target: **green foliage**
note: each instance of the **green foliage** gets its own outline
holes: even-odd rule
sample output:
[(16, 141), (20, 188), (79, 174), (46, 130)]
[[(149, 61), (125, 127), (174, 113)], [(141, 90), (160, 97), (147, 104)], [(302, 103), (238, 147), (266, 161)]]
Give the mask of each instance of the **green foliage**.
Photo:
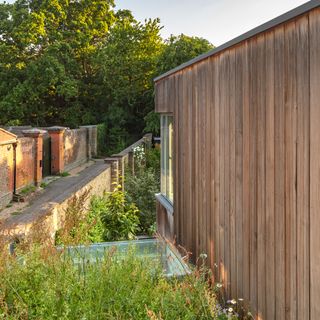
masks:
[(156, 73), (156, 67), (158, 59), (163, 47), (163, 43), (160, 34), (160, 27), (158, 19), (153, 20), (149, 19), (142, 23), (136, 21), (129, 10), (122, 10), (117, 12), (116, 17), (116, 21), (110, 30), (104, 45), (98, 53), (95, 60), (97, 72), (97, 85), (101, 89), (96, 93), (96, 97), (97, 102), (102, 104), (98, 108), (104, 112), (108, 133), (108, 145), (110, 149), (110, 153), (118, 152), (122, 147), (127, 145), (136, 140), (143, 130), (144, 126), (144, 118), (153, 108), (153, 78)]
[(70, 173), (69, 172), (62, 172), (58, 175), (62, 177), (66, 177), (70, 176)]
[(139, 227), (139, 219), (137, 207), (132, 203), (128, 202), (123, 191), (121, 190), (121, 186), (117, 186), (114, 191), (106, 194), (102, 197), (95, 197), (92, 199), (90, 212), (95, 216), (98, 216), (102, 224), (103, 234), (102, 236), (104, 241), (127, 240), (134, 239)]
[(144, 118), (146, 124), (144, 130), (145, 133), (152, 133), (154, 137), (155, 136), (160, 136), (160, 116), (159, 114), (154, 112), (155, 111), (150, 111)]
[(152, 227), (155, 222), (156, 213), (156, 209), (155, 194), (159, 192), (158, 181), (157, 177), (155, 177), (154, 170), (150, 169), (142, 170), (138, 175), (127, 175), (125, 182), (125, 186), (129, 202), (135, 203), (139, 209), (140, 215), (140, 228), (143, 233), (150, 233)]
[(135, 163), (135, 175), (131, 174), (129, 170), (126, 174), (125, 187), (128, 201), (136, 204), (139, 210), (140, 216), (140, 229), (142, 233), (146, 233), (151, 235), (155, 233), (156, 211), (156, 207), (155, 194), (160, 191), (160, 154), (158, 149), (146, 149), (143, 162), (139, 157)]
[(36, 187), (33, 185), (29, 185), (27, 186), (22, 189), (21, 188), (20, 194), (26, 196), (36, 191)]
[(113, 0), (48, 1), (28, 0), (18, 0), (11, 4), (0, 4), (0, 31), (1, 35), (0, 46), (0, 107), (1, 113), (0, 122), (5, 123), (13, 120), (35, 125), (66, 124), (72, 127), (92, 119), (89, 109), (88, 84), (92, 78), (91, 59), (105, 38), (110, 26), (114, 21)]
[(49, 183), (43, 182), (40, 184), (40, 187), (44, 189), (47, 188), (48, 184)]
[(65, 211), (65, 217), (63, 223), (62, 228), (56, 232), (56, 236), (55, 241), (56, 245), (71, 245), (84, 244), (94, 242), (98, 242), (102, 240), (102, 229), (101, 224), (100, 217), (92, 212), (88, 213), (88, 209), (87, 204), (89, 201), (89, 191), (86, 191), (79, 195), (75, 195), (69, 200), (68, 205)]
[(40, 126), (63, 125), (73, 128), (85, 124), (105, 123), (107, 138), (103, 153), (116, 153), (139, 138), (144, 129), (159, 135), (159, 125), (158, 116), (151, 112), (154, 108), (154, 93), (153, 78), (158, 75), (206, 51), (212, 47), (205, 39), (181, 35), (177, 37), (173, 36), (165, 43), (160, 36), (161, 25), (158, 19), (149, 19), (142, 23), (137, 21), (129, 10), (114, 11), (114, 0), (79, 0), (75, 1), (63, 0), (46, 1), (32, 0), (18, 0), (11, 4), (0, 3), (0, 124), (31, 125)]
[(107, 134), (106, 125), (103, 123), (97, 125), (97, 151), (99, 156), (102, 156), (107, 154)]
[(111, 254), (106, 255), (101, 263), (91, 264), (86, 263), (84, 269), (75, 268), (71, 260), (53, 250), (34, 249), (24, 255), (24, 261), (23, 265), (18, 259), (12, 258), (0, 263), (0, 319), (44, 319), (66, 319), (70, 320), (87, 319), (105, 319), (116, 320), (139, 319), (143, 320), (152, 319), (217, 319), (217, 305), (215, 297), (204, 277), (195, 272), (181, 280), (168, 280), (162, 276), (161, 268), (156, 266), (154, 262), (135, 258), (133, 254), (118, 260)]
[(146, 168), (152, 168), (154, 171), (155, 176), (158, 178), (158, 187), (160, 190), (160, 176), (161, 172), (160, 165), (160, 149), (154, 148), (147, 148), (146, 151)]
[(183, 34), (177, 36), (172, 36), (166, 41), (166, 45), (158, 61), (158, 75), (170, 70), (190, 60), (195, 57), (208, 51), (214, 48), (210, 42), (205, 39), (197, 37), (190, 37)]

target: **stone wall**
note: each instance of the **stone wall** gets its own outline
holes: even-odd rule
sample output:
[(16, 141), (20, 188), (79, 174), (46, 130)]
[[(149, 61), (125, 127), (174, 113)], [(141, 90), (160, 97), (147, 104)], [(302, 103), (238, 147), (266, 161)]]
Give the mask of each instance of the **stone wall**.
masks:
[(66, 130), (64, 134), (64, 170), (67, 171), (72, 169), (88, 161), (88, 133), (86, 128), (79, 128), (81, 129)]
[[(58, 139), (57, 130), (50, 128), (41, 128), (45, 130), (34, 129), (29, 126), (23, 126), (19, 127), (14, 127), (0, 128), (0, 210), (12, 200), (14, 189), (14, 146), (16, 143), (16, 189), (18, 192), (23, 188), (32, 184), (39, 186), (42, 180), (43, 150), (43, 136), (47, 140), (51, 140), (51, 150), (45, 164), (49, 174), (58, 174), (72, 169), (84, 163), (97, 155), (97, 126), (84, 126), (78, 129), (72, 130), (58, 127), (58, 134), (61, 133), (61, 139)], [(57, 141), (59, 145), (55, 145)], [(46, 154), (49, 151), (45, 150)]]
[(101, 160), (98, 164), (99, 170), (94, 171), (92, 175), (86, 176), (59, 196), (55, 197), (55, 201), (44, 202), (40, 205), (35, 202), (22, 214), (18, 216), (14, 216), (4, 222), (0, 230), (0, 238), (8, 240), (5, 241), (11, 241), (17, 237), (27, 237), (32, 234), (40, 231), (47, 239), (54, 239), (55, 233), (63, 226), (66, 210), (74, 197), (80, 197), (84, 192), (88, 193), (87, 202), (83, 204), (85, 208), (89, 207), (90, 198), (94, 195), (101, 196), (105, 192), (111, 191), (111, 168)]
[[(92, 174), (89, 175), (84, 172), (79, 175), (84, 177), (78, 181), (70, 183), (70, 187), (62, 192), (61, 195), (53, 197), (54, 201), (49, 198), (39, 206), (36, 199), (31, 206), (23, 214), (13, 217), (2, 226), (2, 232), (0, 229), (0, 234), (10, 237), (17, 235), (28, 235), (34, 228), (38, 228), (40, 222), (42, 227), (51, 239), (55, 233), (62, 225), (64, 220), (66, 209), (71, 199), (75, 196), (80, 196), (84, 191), (89, 191), (89, 196), (96, 195), (101, 195), (105, 192), (113, 191), (114, 187), (114, 183), (123, 184), (123, 179), (126, 165), (129, 169), (134, 170), (134, 160), (133, 151), (136, 146), (150, 144), (151, 142), (151, 135), (146, 135), (134, 144), (124, 150), (120, 153), (104, 160), (96, 160), (95, 168), (91, 167), (87, 169), (93, 168)], [(65, 187), (57, 186), (60, 191)], [(62, 182), (67, 180), (57, 180), (57, 183)], [(46, 192), (48, 193), (50, 189), (50, 184)], [(83, 206), (87, 207), (89, 204), (89, 197), (88, 203)], [(66, 179), (71, 179), (71, 176)]]

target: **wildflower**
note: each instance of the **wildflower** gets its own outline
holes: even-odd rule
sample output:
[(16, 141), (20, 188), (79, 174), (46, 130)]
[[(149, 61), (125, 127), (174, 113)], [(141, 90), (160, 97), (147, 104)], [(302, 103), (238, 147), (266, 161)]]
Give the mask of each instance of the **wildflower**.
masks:
[(238, 302), (234, 299), (232, 299), (231, 301), (230, 299), (230, 303), (234, 305)]
[(216, 286), (218, 288), (222, 288), (223, 285), (221, 283), (217, 283)]
[(207, 259), (207, 254), (205, 253), (201, 253), (200, 256), (201, 259)]
[(233, 308), (231, 307), (229, 307), (228, 310), (229, 313), (232, 313), (233, 312)]
[(238, 298), (238, 302), (239, 301), (241, 302), (245, 300), (242, 298)]

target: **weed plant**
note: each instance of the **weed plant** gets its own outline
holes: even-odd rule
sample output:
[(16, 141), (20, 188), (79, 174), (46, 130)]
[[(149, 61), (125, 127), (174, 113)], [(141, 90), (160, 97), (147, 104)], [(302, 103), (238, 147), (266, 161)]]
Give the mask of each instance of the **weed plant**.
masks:
[(164, 278), (160, 266), (155, 267), (154, 263), (136, 258), (133, 253), (122, 259), (114, 259), (112, 253), (104, 256), (100, 263), (86, 265), (84, 270), (77, 269), (71, 260), (61, 253), (45, 247), (36, 246), (24, 254), (23, 264), (19, 259), (12, 257), (1, 262), (0, 279), (0, 319), (70, 319), (115, 319), (120, 320), (139, 319), (218, 319), (217, 303), (214, 295), (204, 277), (195, 272), (181, 280)]

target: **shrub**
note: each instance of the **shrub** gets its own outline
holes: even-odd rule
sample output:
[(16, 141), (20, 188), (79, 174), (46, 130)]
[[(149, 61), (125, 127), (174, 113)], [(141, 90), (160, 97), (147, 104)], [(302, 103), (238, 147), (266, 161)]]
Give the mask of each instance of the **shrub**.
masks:
[(143, 171), (141, 170), (137, 175), (127, 174), (125, 182), (125, 189), (127, 193), (127, 197), (129, 202), (135, 203), (140, 213), (140, 228), (142, 232), (148, 234), (152, 233), (151, 229), (156, 219), (156, 207), (155, 194), (159, 191), (158, 180), (154, 173), (154, 171), (151, 167)]
[(129, 203), (121, 189), (121, 186), (117, 186), (113, 192), (107, 193), (102, 197), (93, 197), (91, 204), (90, 214), (89, 216), (99, 217), (103, 231), (103, 241), (127, 240), (134, 239), (139, 229), (139, 222), (138, 209), (133, 203)]
[(75, 195), (69, 200), (67, 209), (65, 211), (65, 217), (62, 228), (57, 231), (55, 241), (56, 245), (73, 245), (89, 243), (94, 242), (99, 242), (103, 240), (103, 229), (101, 221), (100, 216), (91, 211), (92, 210), (88, 211), (87, 203), (89, 202), (89, 189), (78, 196)]
[(150, 148), (146, 150), (146, 168), (152, 168), (154, 171), (155, 176), (158, 180), (158, 188), (160, 191), (160, 176), (161, 172), (160, 167), (160, 149), (154, 148)]
[(134, 176), (129, 170), (126, 174), (125, 185), (126, 194), (129, 202), (135, 203), (139, 210), (140, 214), (140, 226), (141, 232), (152, 235), (155, 231), (156, 213), (156, 207), (155, 194), (160, 191), (160, 152), (156, 149), (147, 149), (142, 152), (139, 148), (135, 153), (135, 171)]

